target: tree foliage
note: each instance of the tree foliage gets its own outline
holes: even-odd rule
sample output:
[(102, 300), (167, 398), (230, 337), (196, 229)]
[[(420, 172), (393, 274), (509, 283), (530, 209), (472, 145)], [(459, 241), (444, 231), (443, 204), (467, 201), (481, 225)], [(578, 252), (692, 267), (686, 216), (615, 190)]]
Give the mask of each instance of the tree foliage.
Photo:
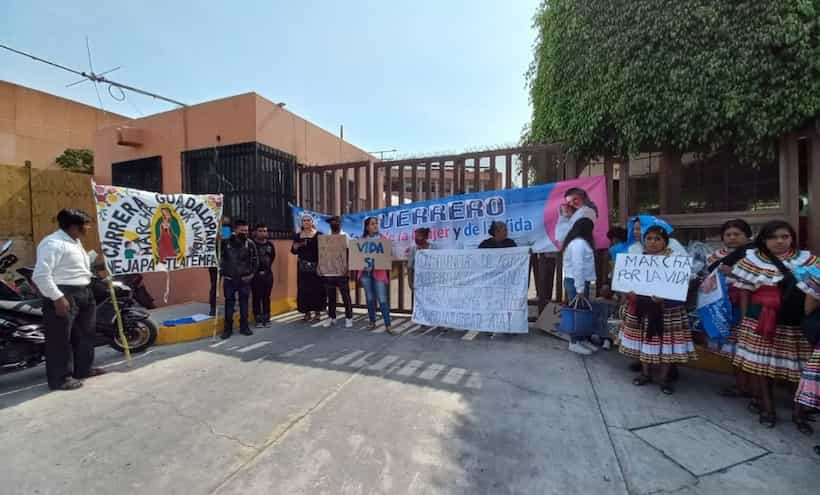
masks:
[(58, 165), (65, 170), (75, 172), (93, 174), (94, 170), (94, 158), (93, 151), (88, 149), (71, 149), (67, 149), (55, 160)]
[(580, 155), (633, 155), (639, 151), (663, 149), (695, 151), (726, 149), (748, 156), (769, 155), (780, 135), (811, 123), (820, 111), (820, 0), (761, 1), (757, 0), (675, 0), (543, 0), (534, 20), (538, 36), (528, 77), (533, 115), (523, 139), (529, 143), (560, 141)]

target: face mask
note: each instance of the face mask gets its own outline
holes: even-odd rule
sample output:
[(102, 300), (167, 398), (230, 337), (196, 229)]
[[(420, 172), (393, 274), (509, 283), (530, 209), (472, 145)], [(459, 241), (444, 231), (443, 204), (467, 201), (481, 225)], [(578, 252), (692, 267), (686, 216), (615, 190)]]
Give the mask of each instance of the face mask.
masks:
[(230, 226), (223, 226), (222, 229), (222, 236), (225, 240), (226, 239), (230, 238), (232, 231)]

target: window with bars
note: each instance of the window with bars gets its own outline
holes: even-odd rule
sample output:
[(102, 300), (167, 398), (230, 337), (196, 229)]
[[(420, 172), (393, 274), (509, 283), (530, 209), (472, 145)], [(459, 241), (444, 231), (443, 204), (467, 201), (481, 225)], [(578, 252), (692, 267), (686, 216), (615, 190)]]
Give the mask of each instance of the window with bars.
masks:
[(139, 159), (126, 161), (122, 162), (112, 163), (112, 185), (126, 187), (153, 192), (162, 192), (162, 161), (160, 156)]
[(253, 224), (261, 222), (267, 224), (269, 231), (275, 234), (290, 235), (293, 230), (291, 211), (289, 205), (296, 203), (296, 157), (257, 142), (249, 142), (240, 144), (219, 146), (182, 152), (183, 191), (191, 194), (222, 193), (224, 197), (224, 213), (232, 218), (242, 218)]

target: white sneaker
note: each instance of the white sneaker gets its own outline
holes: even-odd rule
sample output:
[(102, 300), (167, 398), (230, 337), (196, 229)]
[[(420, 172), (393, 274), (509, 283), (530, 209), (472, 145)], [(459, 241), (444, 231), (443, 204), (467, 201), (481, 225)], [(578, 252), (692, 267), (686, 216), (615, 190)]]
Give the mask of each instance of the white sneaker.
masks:
[(328, 318), (323, 324), (323, 327), (329, 328), (335, 325), (336, 321), (337, 320)]
[(569, 351), (582, 355), (591, 355), (593, 351), (591, 351), (580, 343), (571, 343), (568, 348)]
[(598, 351), (600, 349), (599, 348), (589, 341), (581, 341), (580, 344), (582, 345), (593, 353)]
[(610, 350), (612, 345), (611, 340), (607, 339), (604, 339), (604, 341), (602, 347), (605, 350)]
[(351, 319), (346, 319), (345, 322), (345, 328), (352, 328), (353, 326), (353, 320)]

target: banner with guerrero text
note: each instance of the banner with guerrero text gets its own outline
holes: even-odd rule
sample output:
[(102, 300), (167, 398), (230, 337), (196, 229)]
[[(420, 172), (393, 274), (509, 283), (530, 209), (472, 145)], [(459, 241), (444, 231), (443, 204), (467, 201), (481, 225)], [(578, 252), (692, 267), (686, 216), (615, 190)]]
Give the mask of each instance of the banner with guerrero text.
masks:
[(222, 195), (162, 194), (121, 187), (92, 184), (95, 196), (100, 240), (107, 268), (114, 275), (132, 273), (157, 272), (217, 266), (217, 234), (222, 213)]
[[(348, 214), (341, 217), (343, 231), (353, 237), (362, 236), (365, 218), (378, 217), (380, 233), (393, 241), (393, 256), (397, 259), (406, 259), (410, 247), (414, 242), (414, 230), (424, 227), (431, 229), (430, 239), (439, 249), (475, 249), (488, 235), (489, 226), (494, 220), (507, 222), (509, 236), (521, 247), (528, 247), (538, 254), (559, 251), (563, 240), (576, 221), (581, 218), (591, 218), (595, 224), (594, 235), (596, 247), (602, 249), (610, 246), (606, 236), (608, 229), (608, 205), (605, 176), (595, 176), (524, 188), (479, 192), (432, 200), (415, 202), (371, 211)], [(303, 214), (311, 215), (320, 231), (328, 233), (327, 215), (309, 211), (293, 206), (294, 224), (298, 230)]]
[(419, 250), (416, 255), (414, 278), (414, 302), (413, 321), (418, 324), (474, 331), (502, 333), (528, 333), (528, 310), (527, 297), (529, 270), (529, 248), (513, 248), (508, 249), (455, 250)]

